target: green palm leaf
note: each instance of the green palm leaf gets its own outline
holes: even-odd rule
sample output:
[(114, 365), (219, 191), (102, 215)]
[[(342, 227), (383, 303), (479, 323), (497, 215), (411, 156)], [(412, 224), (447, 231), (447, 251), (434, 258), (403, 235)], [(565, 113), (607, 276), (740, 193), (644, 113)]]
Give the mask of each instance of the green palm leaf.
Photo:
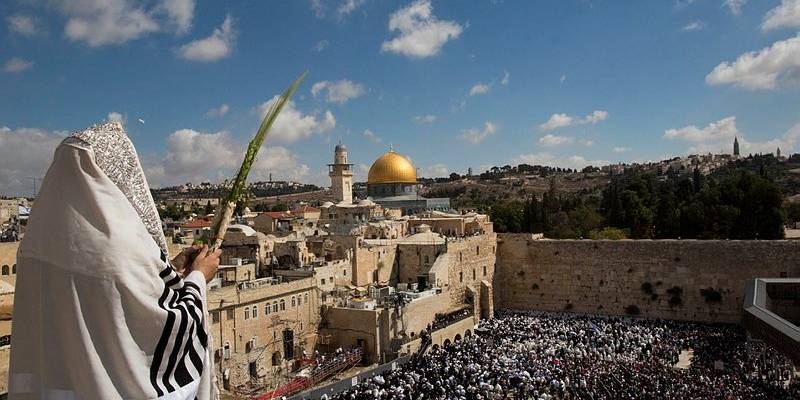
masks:
[(237, 202), (240, 201), (245, 192), (247, 178), (258, 153), (269, 131), (277, 117), (289, 99), (306, 76), (306, 71), (297, 78), (277, 100), (271, 106), (267, 112), (257, 132), (249, 144), (245, 153), (243, 161), (226, 197), (220, 203), (211, 231), (214, 235), (214, 238), (211, 250), (218, 248), (221, 244), (230, 219)]

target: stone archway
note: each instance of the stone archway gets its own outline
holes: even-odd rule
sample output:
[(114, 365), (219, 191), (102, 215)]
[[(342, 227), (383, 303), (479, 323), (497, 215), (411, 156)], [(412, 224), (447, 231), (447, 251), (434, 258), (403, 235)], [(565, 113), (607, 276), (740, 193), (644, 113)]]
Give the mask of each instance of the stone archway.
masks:
[(443, 344), (444, 347), (449, 347), (451, 343), (450, 339), (446, 339)]
[(472, 333), (470, 329), (467, 329), (464, 334), (465, 339), (471, 337)]
[(456, 334), (454, 338), (455, 343), (456, 342), (460, 342), (462, 339), (461, 335), (460, 334)]

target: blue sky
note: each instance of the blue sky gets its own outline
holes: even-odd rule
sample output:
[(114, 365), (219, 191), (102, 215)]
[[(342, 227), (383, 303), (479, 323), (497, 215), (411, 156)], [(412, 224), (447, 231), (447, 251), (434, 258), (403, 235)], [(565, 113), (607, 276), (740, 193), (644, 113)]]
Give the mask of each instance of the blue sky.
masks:
[(9, 0), (0, 5), (0, 131), (0, 193), (27, 193), (33, 177), (43, 176), (56, 144), (67, 133), (106, 119), (123, 119), (153, 186), (201, 180), (218, 180), (231, 175), (268, 102), (305, 69), (310, 72), (264, 148), (253, 178), (272, 176), (327, 185), (326, 168), (336, 141), (344, 141), (363, 180), (367, 166), (391, 144), (414, 161), (421, 175), (430, 176), (523, 162), (575, 167), (621, 161), (653, 160), (693, 152), (729, 152), (733, 136), (739, 136), (745, 152), (795, 151), (800, 137), (800, 0), (528, 1), (495, 0), (457, 1), (318, 0), (310, 1), (228, 2), (99, 0), (61, 1)]

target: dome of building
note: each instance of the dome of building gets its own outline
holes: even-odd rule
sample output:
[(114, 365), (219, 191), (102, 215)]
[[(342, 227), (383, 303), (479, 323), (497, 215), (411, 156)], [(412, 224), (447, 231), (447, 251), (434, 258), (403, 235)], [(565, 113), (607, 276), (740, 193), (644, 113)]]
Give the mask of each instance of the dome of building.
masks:
[(370, 168), (368, 175), (368, 184), (401, 183), (408, 183), (413, 184), (417, 183), (416, 169), (409, 159), (391, 150), (390, 150), (375, 160)]

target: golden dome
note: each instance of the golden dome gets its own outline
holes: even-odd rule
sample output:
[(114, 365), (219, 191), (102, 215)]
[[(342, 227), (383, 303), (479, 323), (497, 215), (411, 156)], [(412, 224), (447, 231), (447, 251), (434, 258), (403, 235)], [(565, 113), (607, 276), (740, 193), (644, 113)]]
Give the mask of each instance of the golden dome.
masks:
[(416, 170), (409, 159), (391, 150), (377, 158), (370, 168), (368, 175), (368, 184), (401, 183), (409, 183), (413, 184), (417, 183)]

